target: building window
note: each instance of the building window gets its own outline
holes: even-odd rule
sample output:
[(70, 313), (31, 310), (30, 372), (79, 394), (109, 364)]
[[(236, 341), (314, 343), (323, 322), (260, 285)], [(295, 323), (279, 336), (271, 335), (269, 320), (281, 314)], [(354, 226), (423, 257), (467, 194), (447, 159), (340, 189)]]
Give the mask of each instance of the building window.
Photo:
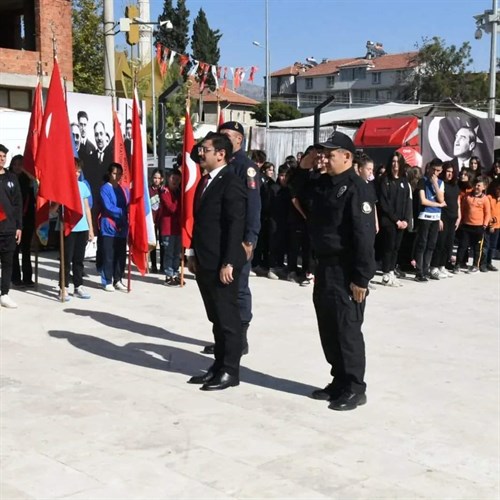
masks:
[(17, 90), (1, 88), (0, 91), (0, 107), (4, 107), (21, 111), (31, 111), (32, 91), (30, 90)]
[(313, 89), (313, 78), (306, 78), (305, 81), (305, 87), (308, 91), (309, 90)]
[(327, 76), (327, 80), (326, 81), (328, 90), (334, 88), (335, 82), (335, 77), (333, 76)]
[(0, 47), (10, 49), (36, 51), (35, 15), (34, 0), (12, 0), (8, 2), (1, 2), (0, 11)]
[(359, 67), (353, 69), (353, 78), (354, 80), (361, 79), (366, 79), (366, 67)]
[(341, 69), (340, 72), (340, 77), (341, 81), (351, 81), (352, 79), (352, 70), (350, 69)]
[(375, 72), (373, 73), (372, 74), (372, 84), (380, 84), (381, 82), (381, 73), (379, 72)]

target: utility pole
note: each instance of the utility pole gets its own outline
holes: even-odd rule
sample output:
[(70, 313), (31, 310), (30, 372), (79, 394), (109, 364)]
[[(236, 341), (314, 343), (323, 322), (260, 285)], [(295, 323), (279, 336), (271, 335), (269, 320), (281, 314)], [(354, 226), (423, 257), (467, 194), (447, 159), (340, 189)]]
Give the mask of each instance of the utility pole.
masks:
[(115, 96), (115, 53), (114, 35), (115, 37), (114, 28), (115, 28), (113, 6), (113, 0), (104, 0), (103, 5), (104, 35), (105, 40), (104, 55), (104, 79), (105, 95)]

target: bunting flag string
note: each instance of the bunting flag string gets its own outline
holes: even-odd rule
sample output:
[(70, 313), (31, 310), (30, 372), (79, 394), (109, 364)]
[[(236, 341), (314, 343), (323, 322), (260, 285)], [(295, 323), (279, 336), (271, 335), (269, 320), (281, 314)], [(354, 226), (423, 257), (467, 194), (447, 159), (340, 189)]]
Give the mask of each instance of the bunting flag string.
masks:
[[(160, 43), (156, 43), (156, 56), (162, 78), (166, 76), (168, 69), (176, 59), (181, 69), (181, 76), (185, 73), (189, 76), (195, 77), (200, 84), (200, 90), (202, 93), (206, 86), (210, 74), (213, 78), (217, 90), (220, 88), (224, 93), (227, 88), (228, 69), (232, 74), (233, 90), (238, 89), (244, 81), (248, 73), (248, 82), (254, 82), (256, 73), (260, 70), (257, 66), (243, 67), (218, 66), (194, 59), (192, 56), (185, 54), (180, 54), (175, 51), (164, 46)], [(222, 83), (219, 82), (222, 77)]]

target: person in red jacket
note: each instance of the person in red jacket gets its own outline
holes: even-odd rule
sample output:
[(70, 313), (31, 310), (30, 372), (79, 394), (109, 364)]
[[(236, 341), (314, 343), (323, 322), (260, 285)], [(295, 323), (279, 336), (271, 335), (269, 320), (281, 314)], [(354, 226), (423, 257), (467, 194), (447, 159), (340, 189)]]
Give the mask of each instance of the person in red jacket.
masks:
[(179, 271), (181, 248), (181, 233), (180, 188), (181, 172), (175, 169), (170, 175), (167, 181), (167, 185), (162, 191), (160, 195), (159, 222), (163, 259), (163, 267), (165, 275), (165, 284), (168, 286), (180, 286)]

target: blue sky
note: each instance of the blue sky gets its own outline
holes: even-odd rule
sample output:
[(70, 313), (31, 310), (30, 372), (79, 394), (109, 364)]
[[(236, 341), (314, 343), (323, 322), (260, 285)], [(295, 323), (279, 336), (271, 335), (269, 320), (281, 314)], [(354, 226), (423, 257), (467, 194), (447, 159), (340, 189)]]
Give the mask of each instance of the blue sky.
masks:
[[(318, 60), (360, 56), (365, 55), (366, 40), (382, 42), (387, 53), (410, 52), (423, 37), (441, 36), (449, 44), (461, 45), (465, 41), (471, 42), (473, 62), (470, 70), (485, 71), (489, 69), (490, 35), (485, 35), (480, 41), (474, 40), (475, 22), (472, 16), (479, 14), (492, 7), (492, 0), (269, 0), (269, 41), (271, 57), (271, 71), (276, 70), (311, 56)], [(260, 67), (256, 77), (256, 84), (262, 84), (265, 71), (265, 51), (252, 45), (253, 40), (265, 43), (265, 0), (186, 0), (192, 21), (202, 7), (212, 29), (218, 29), (224, 34), (219, 44), (221, 54), (219, 65), (249, 67), (253, 65)], [(163, 0), (150, 0), (151, 18), (155, 20), (163, 8)], [(128, 0), (115, 0), (115, 19), (121, 18)]]

